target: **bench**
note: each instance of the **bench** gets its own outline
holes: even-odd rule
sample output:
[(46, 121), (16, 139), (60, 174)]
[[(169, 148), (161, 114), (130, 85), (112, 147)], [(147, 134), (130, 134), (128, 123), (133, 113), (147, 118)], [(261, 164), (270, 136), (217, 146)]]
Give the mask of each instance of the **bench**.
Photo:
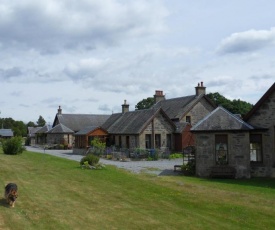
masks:
[(215, 166), (211, 167), (210, 173), (210, 177), (215, 178), (235, 178), (236, 173), (236, 169), (234, 167), (225, 165), (218, 165), (220, 166)]

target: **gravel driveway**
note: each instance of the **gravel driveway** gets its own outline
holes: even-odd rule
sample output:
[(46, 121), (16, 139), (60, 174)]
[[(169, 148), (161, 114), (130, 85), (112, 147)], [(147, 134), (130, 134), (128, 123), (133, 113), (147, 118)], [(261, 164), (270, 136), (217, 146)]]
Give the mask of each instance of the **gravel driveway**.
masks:
[[(178, 172), (174, 172), (174, 165), (179, 165), (183, 164), (183, 160), (182, 158), (178, 159), (166, 160), (168, 159), (163, 159), (156, 161), (147, 161), (143, 160), (139, 161), (127, 161), (123, 162), (121, 161), (117, 161), (102, 159), (101, 157), (100, 161), (102, 164), (109, 165), (113, 165), (119, 168), (124, 168), (122, 169), (128, 170), (134, 173), (138, 173), (143, 172), (150, 173), (158, 175), (177, 175), (180, 173)], [(41, 148), (26, 146), (26, 149), (29, 151), (48, 154), (51, 155), (77, 161), (79, 162), (83, 156), (81, 155), (74, 155), (71, 150), (45, 150)]]

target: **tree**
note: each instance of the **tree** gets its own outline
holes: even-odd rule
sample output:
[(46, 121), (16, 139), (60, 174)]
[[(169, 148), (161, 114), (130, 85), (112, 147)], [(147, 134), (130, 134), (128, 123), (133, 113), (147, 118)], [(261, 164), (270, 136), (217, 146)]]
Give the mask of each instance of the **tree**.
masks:
[(217, 105), (221, 105), (222, 106), (229, 111), (234, 114), (241, 114), (242, 116), (249, 112), (253, 105), (247, 102), (240, 100), (241, 99), (235, 100), (235, 99), (231, 101), (231, 100), (228, 99), (216, 92), (217, 93), (210, 93), (206, 95)]
[(46, 123), (45, 119), (40, 115), (38, 120), (37, 123), (38, 126), (42, 126), (43, 127)]
[(25, 125), (28, 127), (35, 127), (36, 125), (34, 122), (30, 121)]
[(135, 107), (136, 110), (139, 110), (148, 109), (154, 105), (154, 99), (153, 97), (149, 97), (145, 99), (144, 99), (137, 103), (137, 105)]
[(16, 121), (11, 118), (2, 118), (0, 122), (1, 123), (1, 127), (0, 128), (8, 129), (12, 129), (13, 133), (14, 131), (14, 136), (26, 136), (27, 134), (27, 128), (24, 122), (22, 121)]

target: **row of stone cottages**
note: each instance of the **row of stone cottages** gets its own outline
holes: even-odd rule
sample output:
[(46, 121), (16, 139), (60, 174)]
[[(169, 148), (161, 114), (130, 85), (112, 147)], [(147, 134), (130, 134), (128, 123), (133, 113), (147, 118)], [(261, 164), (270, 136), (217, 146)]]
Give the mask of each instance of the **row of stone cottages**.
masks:
[(38, 144), (44, 144), (40, 141), (51, 143), (57, 143), (65, 140), (69, 145), (74, 143), (73, 150), (76, 154), (86, 150), (92, 138), (96, 136), (105, 139), (107, 143), (119, 146), (123, 148), (161, 148), (165, 147), (177, 151), (182, 151), (185, 146), (196, 145), (196, 175), (204, 177), (210, 176), (214, 166), (229, 166), (235, 169), (235, 178), (249, 178), (253, 176), (267, 177), (274, 176), (275, 166), (275, 82), (256, 104), (243, 120), (221, 107), (217, 107), (205, 94), (205, 88), (201, 81), (195, 89), (195, 95), (170, 99), (166, 100), (162, 91), (155, 91), (155, 104), (151, 109), (135, 111), (129, 111), (129, 106), (125, 101), (122, 107), (122, 112), (110, 115), (89, 115), (63, 114), (60, 107), (53, 123), (53, 128), (45, 131), (41, 129), (49, 129), (44, 127), (37, 131), (35, 136)]

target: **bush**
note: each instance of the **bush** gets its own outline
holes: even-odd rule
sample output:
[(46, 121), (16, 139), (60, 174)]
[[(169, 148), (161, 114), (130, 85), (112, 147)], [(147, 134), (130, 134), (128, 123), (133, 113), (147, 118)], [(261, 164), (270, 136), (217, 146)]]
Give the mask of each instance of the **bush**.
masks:
[(173, 159), (182, 158), (183, 156), (183, 154), (181, 153), (174, 153), (170, 155), (169, 158), (169, 159)]
[(99, 157), (93, 154), (88, 154), (88, 155), (83, 157), (80, 162), (81, 167), (83, 165), (85, 165), (83, 164), (87, 161), (90, 166), (95, 166), (97, 165), (99, 161)]
[(183, 164), (181, 168), (183, 173), (185, 174), (183, 175), (195, 175), (196, 171), (196, 165), (195, 160), (192, 160), (188, 162), (188, 163), (184, 165)]
[(26, 150), (24, 146), (22, 146), (22, 138), (20, 137), (12, 137), (11, 139), (3, 140), (2, 141), (2, 146), (4, 154), (11, 155), (15, 155), (20, 154), (25, 150)]
[(106, 147), (106, 143), (101, 140), (100, 139), (96, 137), (97, 138), (94, 138), (91, 142), (91, 146), (92, 146), (88, 151), (93, 154), (99, 156), (101, 156), (104, 152)]

